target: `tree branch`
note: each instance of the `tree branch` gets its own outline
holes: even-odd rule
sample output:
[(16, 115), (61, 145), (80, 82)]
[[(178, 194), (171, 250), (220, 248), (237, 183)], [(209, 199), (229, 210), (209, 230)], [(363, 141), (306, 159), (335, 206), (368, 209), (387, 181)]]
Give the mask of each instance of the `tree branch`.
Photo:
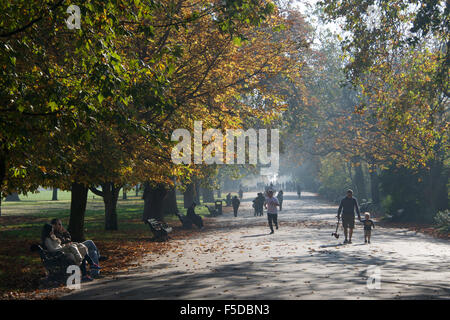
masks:
[[(25, 30), (30, 27), (37, 22), (43, 19), (44, 15), (42, 15), (38, 17), (30, 21), (30, 22), (23, 26), (15, 30), (8, 32), (0, 34), (0, 37), (5, 38), (11, 37), (13, 35), (21, 32)], [(59, 0), (57, 3), (51, 6), (50, 7), (49, 11), (50, 11), (56, 8), (61, 5), (64, 1), (65, 0)]]
[(89, 190), (93, 193), (99, 196), (104, 197), (104, 193), (93, 187), (89, 187)]

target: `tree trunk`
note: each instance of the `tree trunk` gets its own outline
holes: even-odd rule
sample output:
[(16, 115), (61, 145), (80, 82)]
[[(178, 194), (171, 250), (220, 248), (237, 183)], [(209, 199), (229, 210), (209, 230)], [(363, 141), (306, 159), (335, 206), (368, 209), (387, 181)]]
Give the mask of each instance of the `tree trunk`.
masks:
[(74, 242), (80, 242), (84, 241), (84, 220), (86, 208), (87, 201), (88, 189), (85, 185), (77, 183), (72, 183), (71, 192), (71, 201), (70, 216), (69, 225), (68, 229)]
[(6, 160), (4, 155), (3, 153), (0, 157), (0, 217), (1, 215), (1, 205), (3, 193), (2, 195), (3, 186), (3, 183), (6, 177)]
[(4, 200), (7, 202), (11, 201), (12, 202), (16, 201), (20, 201), (20, 199), (18, 193), (14, 192), (16, 193), (14, 193), (7, 195), (6, 199)]
[(108, 182), (101, 184), (102, 188), (102, 192), (93, 187), (89, 188), (93, 193), (97, 195), (102, 197), (104, 202), (105, 208), (105, 230), (118, 230), (117, 215), (116, 206), (117, 208), (117, 202), (121, 186), (117, 186), (111, 182)]
[(57, 197), (57, 190), (58, 190), (57, 188), (53, 188), (52, 199), (52, 201), (56, 201), (58, 200)]
[(444, 171), (444, 166), (442, 161), (438, 160), (433, 160), (430, 165), (430, 168), (426, 176), (426, 184), (425, 190), (427, 205), (427, 212), (424, 221), (428, 222), (432, 221), (435, 214), (439, 211), (444, 210), (448, 208), (448, 191), (447, 187), (448, 179), (448, 173)]
[(150, 218), (151, 214), (151, 187), (149, 182), (145, 182), (144, 185), (143, 195), (144, 203), (143, 221), (145, 221)]
[(166, 215), (171, 215), (179, 213), (176, 196), (176, 187), (174, 186), (169, 189), (165, 198), (164, 197), (163, 206), (163, 214)]
[(357, 196), (360, 200), (365, 199), (367, 200), (367, 195), (363, 172), (361, 159), (358, 157), (357, 159), (356, 157), (351, 161), (355, 164), (354, 166), (355, 170), (354, 181), (357, 189), (356, 192)]
[(214, 202), (214, 193), (212, 189), (206, 188), (202, 188), (203, 202), (212, 203)]
[(194, 200), (198, 206), (201, 202), (200, 201), (200, 184), (198, 180), (196, 180), (194, 184), (195, 193), (194, 194)]
[(445, 166), (441, 160), (435, 160), (435, 167), (432, 169), (435, 180), (436, 178), (435, 190), (433, 194), (435, 197), (435, 202), (437, 211), (445, 210), (449, 208), (448, 185), (449, 177), (449, 168)]
[(105, 206), (105, 230), (118, 230), (117, 213), (116, 209), (117, 203), (118, 198), (121, 187), (116, 187), (113, 183), (110, 182), (102, 184), (103, 199)]
[(186, 188), (185, 192), (183, 193), (184, 203), (184, 208), (189, 208), (195, 200), (195, 187), (193, 183), (190, 183)]
[(143, 196), (144, 200), (144, 205), (143, 220), (145, 221), (148, 219), (153, 218), (158, 220), (162, 220), (163, 216), (163, 201), (167, 194), (167, 190), (164, 184), (160, 183), (153, 185), (149, 182), (144, 183), (144, 192)]
[(136, 192), (136, 197), (140, 196), (139, 195), (139, 184), (137, 184), (135, 188)]
[(123, 200), (127, 200), (127, 194), (124, 188), (123, 190)]
[[(357, 188), (356, 184), (354, 180), (354, 176), (353, 175), (351, 162), (347, 161), (346, 161), (345, 165), (348, 171), (348, 172), (351, 182), (352, 189), (353, 189)], [(356, 191), (358, 190), (354, 190), (352, 191)]]
[(366, 187), (364, 179), (364, 174), (363, 172), (361, 162), (360, 165), (355, 167), (355, 181), (357, 186), (360, 199), (366, 199), (366, 201), (368, 197), (367, 196)]
[(371, 186), (371, 194), (372, 202), (375, 204), (379, 204), (380, 202), (379, 183), (378, 173), (377, 173), (375, 165), (370, 165), (370, 170), (369, 170)]

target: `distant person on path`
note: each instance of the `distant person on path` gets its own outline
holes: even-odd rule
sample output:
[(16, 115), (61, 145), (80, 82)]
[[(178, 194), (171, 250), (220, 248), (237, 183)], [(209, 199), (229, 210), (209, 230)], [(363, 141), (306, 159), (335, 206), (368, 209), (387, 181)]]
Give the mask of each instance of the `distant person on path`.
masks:
[[(62, 245), (72, 243), (71, 236), (69, 232), (64, 228), (60, 219), (55, 218), (51, 220), (51, 224), (53, 228), (54, 235), (60, 240)], [(87, 240), (81, 243), (87, 247), (89, 256), (91, 257), (94, 263), (98, 265), (100, 261), (104, 261), (107, 260), (107, 257), (101, 256), (95, 244), (92, 240)], [(90, 274), (95, 277), (100, 273), (98, 269), (92, 269)]]
[(271, 191), (272, 191), (272, 194), (275, 190), (274, 189), (273, 183), (269, 183), (271, 184), (267, 186), (265, 186), (265, 191), (264, 195), (267, 199), (268, 195), (268, 192)]
[(277, 195), (278, 203), (279, 201), (280, 211), (282, 211), (283, 196), (283, 192), (284, 191), (280, 190)]
[(240, 205), (240, 201), (237, 196), (234, 196), (232, 200), (232, 204), (233, 208), (234, 216), (237, 217), (238, 210)]
[(258, 196), (253, 200), (253, 206), (255, 210), (255, 216), (261, 216), (263, 215), (263, 211), (265, 200), (265, 199), (264, 195), (260, 192), (256, 195)]
[(203, 227), (203, 221), (201, 217), (195, 213), (195, 210), (196, 204), (194, 201), (189, 208), (188, 207), (186, 217), (194, 224), (200, 229), (204, 228)]
[(239, 198), (241, 201), (243, 198), (243, 191), (241, 187), (238, 192)]
[(273, 234), (274, 232), (272, 223), (274, 223), (277, 230), (278, 230), (277, 211), (277, 206), (279, 206), (279, 203), (277, 198), (273, 197), (273, 192), (272, 190), (268, 190), (267, 194), (268, 196), (265, 200), (265, 207), (267, 210), (269, 226), (271, 231), (270, 234)]
[(364, 213), (365, 219), (361, 221), (363, 223), (364, 227), (364, 233), (365, 243), (369, 243), (370, 245), (371, 231), (373, 227), (374, 229), (374, 224), (373, 220), (370, 219), (370, 215), (369, 211)]
[(301, 186), (298, 184), (297, 185), (297, 193), (299, 200), (301, 198), (301, 194), (302, 190)]
[(350, 245), (352, 242), (352, 237), (355, 221), (355, 207), (358, 217), (359, 221), (361, 221), (360, 213), (358, 204), (357, 199), (353, 197), (353, 190), (349, 189), (345, 198), (342, 199), (338, 211), (338, 219), (339, 221), (342, 211), (342, 226), (343, 224), (345, 238), (344, 243), (345, 244), (349, 243)]
[(257, 199), (257, 197), (252, 200), (253, 204), (252, 202), (252, 207), (254, 210), (254, 216), (257, 216), (257, 211), (256, 206), (258, 197)]
[(231, 206), (231, 193), (228, 193), (226, 197), (226, 206)]

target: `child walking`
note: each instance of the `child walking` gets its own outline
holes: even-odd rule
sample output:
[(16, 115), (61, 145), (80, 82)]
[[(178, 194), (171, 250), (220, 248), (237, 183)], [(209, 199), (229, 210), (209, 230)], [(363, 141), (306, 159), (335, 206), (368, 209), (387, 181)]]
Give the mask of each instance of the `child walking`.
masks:
[(369, 212), (365, 212), (364, 215), (365, 219), (361, 221), (363, 223), (364, 227), (364, 233), (365, 243), (369, 243), (370, 245), (371, 231), (373, 227), (374, 229), (374, 224), (373, 220), (370, 219), (370, 214)]

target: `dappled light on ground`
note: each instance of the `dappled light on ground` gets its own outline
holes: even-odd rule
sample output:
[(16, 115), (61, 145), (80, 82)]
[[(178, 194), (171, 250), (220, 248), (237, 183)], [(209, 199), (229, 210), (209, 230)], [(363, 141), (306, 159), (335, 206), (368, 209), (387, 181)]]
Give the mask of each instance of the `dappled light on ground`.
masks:
[[(450, 253), (448, 241), (433, 238), (404, 229), (390, 228), (376, 228), (370, 245), (364, 245), (361, 225), (356, 228), (352, 245), (341, 245), (342, 239), (337, 240), (332, 236), (337, 208), (321, 201), (312, 194), (299, 200), (286, 200), (283, 211), (279, 214), (280, 229), (270, 236), (265, 217), (254, 217), (250, 203), (244, 201), (236, 219), (230, 214), (208, 220), (205, 230), (188, 237), (171, 240), (170, 249), (162, 254), (148, 254), (138, 268), (117, 273), (114, 277), (88, 284), (79, 292), (74, 292), (66, 297), (70, 299), (88, 298), (103, 299), (380, 299), (450, 298)], [(367, 289), (368, 269), (375, 266), (381, 269), (381, 289)]]

